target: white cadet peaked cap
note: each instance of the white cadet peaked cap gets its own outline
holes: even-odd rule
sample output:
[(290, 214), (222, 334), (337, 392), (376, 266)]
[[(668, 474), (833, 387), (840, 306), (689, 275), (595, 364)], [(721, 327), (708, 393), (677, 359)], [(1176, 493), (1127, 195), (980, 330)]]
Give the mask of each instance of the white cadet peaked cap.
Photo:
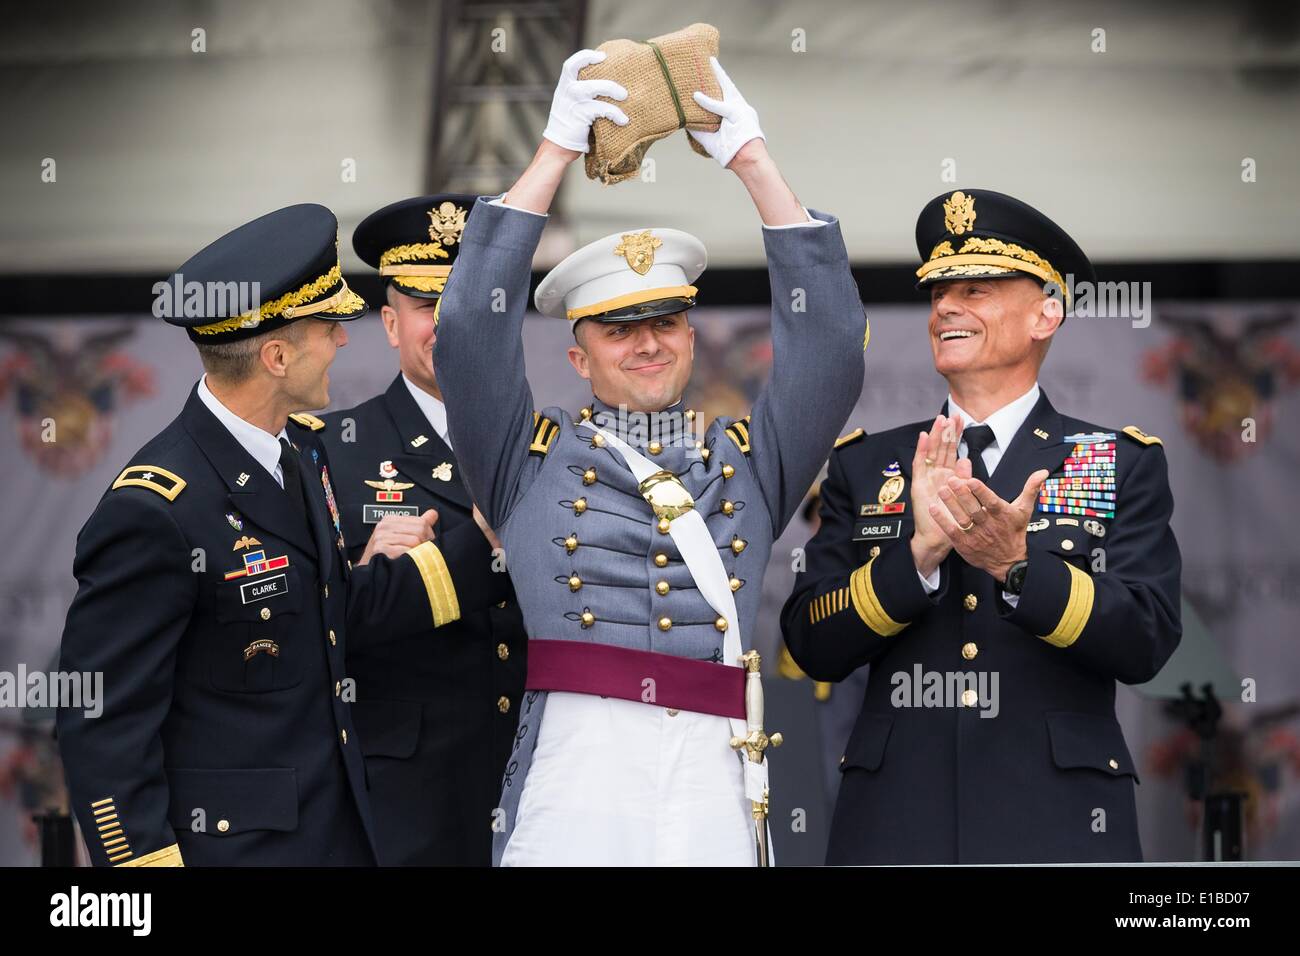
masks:
[(534, 302), (538, 312), (551, 317), (566, 317), (571, 323), (586, 317), (600, 321), (632, 320), (681, 311), (694, 305), (697, 291), (693, 283), (707, 266), (707, 253), (702, 241), (683, 231), (666, 228), (650, 228), (610, 235), (595, 241), (569, 255), (546, 275), (537, 289)]

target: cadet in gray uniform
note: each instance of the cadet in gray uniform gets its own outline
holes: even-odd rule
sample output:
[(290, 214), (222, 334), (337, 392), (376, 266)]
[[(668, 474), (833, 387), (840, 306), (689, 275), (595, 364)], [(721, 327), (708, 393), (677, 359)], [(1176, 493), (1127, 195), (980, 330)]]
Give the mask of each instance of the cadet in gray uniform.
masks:
[(861, 391), (866, 322), (835, 217), (803, 209), (767, 152), (756, 114), (714, 61), (725, 99), (695, 98), (723, 118), (719, 132), (694, 134), (718, 162), (742, 179), (762, 219), (772, 287), (774, 368), (749, 417), (716, 421), (703, 433), (681, 399), (690, 377), (694, 334), (686, 319), (706, 257), (698, 239), (672, 229), (641, 228), (601, 239), (561, 262), (536, 291), (539, 311), (569, 319), (576, 334), (569, 361), (593, 385), (593, 403), (576, 416), (556, 407), (534, 413), (521, 338), (532, 258), (563, 171), (585, 150), (594, 117), (628, 121), (615, 102), (627, 95), (615, 82), (577, 80), (578, 70), (604, 55), (584, 50), (566, 61), (543, 141), (530, 168), (502, 198), (478, 201), (440, 307), (435, 363), (466, 484), (502, 541), (530, 639), (526, 690), (495, 827), (494, 862), (505, 864), (754, 864), (754, 803), (763, 800), (765, 763), (736, 755), (729, 738), (746, 735), (745, 670), (737, 664), (758, 613), (761, 578), (774, 540), (799, 506)]

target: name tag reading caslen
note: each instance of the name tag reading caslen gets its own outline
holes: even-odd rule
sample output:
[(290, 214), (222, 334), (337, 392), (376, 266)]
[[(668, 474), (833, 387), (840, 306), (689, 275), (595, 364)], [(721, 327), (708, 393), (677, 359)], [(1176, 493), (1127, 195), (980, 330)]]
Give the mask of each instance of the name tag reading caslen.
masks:
[(288, 588), (287, 575), (279, 574), (268, 578), (248, 582), (240, 585), (242, 604), (252, 603), (287, 594)]
[(412, 505), (364, 504), (363, 509), (363, 524), (378, 524), (386, 515), (418, 516), (420, 512), (418, 506)]
[(855, 525), (854, 541), (868, 541), (899, 538), (903, 519), (901, 517), (891, 519), (860, 519)]

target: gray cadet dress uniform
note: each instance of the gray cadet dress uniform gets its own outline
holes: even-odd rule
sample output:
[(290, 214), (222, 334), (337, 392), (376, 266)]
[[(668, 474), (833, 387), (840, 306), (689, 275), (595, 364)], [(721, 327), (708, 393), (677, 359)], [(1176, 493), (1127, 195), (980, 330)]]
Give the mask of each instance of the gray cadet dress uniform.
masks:
[[(444, 291), (434, 359), (466, 484), (503, 543), (530, 638), (600, 644), (721, 663), (725, 624), (701, 595), (668, 533), (662, 533), (630, 470), (616, 452), (580, 423), (588, 415), (613, 432), (618, 413), (598, 401), (578, 415), (553, 407), (536, 414), (525, 371), (522, 331), (532, 258), (547, 218), (481, 199), (464, 232), (457, 266)], [(621, 436), (659, 467), (675, 473), (694, 499), (731, 579), (743, 637), (756, 626), (762, 579), (772, 545), (808, 491), (861, 390), (866, 322), (836, 218), (812, 211), (823, 227), (762, 230), (771, 278), (774, 362), (771, 377), (745, 419), (717, 419), (697, 447), (692, 433), (655, 445), (626, 433)], [(503, 778), (504, 824), (495, 835), (494, 862), (499, 862), (513, 827), (546, 703), (546, 693), (530, 689), (524, 695), (514, 747)]]

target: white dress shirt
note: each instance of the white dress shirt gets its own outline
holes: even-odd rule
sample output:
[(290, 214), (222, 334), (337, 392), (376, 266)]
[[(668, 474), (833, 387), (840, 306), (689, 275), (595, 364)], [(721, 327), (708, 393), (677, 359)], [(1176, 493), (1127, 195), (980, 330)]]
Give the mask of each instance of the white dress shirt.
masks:
[(198, 384), (198, 394), (200, 399), (226, 429), (257, 463), (263, 467), (283, 489), (284, 485), (282, 470), (279, 463), (281, 451), (280, 438), (287, 438), (287, 433), (283, 427), (277, 437), (241, 418), (223, 405), (206, 385), (206, 373)]
[(401, 378), (432, 428), (447, 445), (451, 447), (447, 421), (447, 411), (444, 403), (415, 384), (403, 373)]
[[(1028, 392), (990, 414), (984, 422), (976, 421), (958, 405), (950, 392), (948, 399), (948, 418), (960, 414), (963, 420), (963, 430), (974, 426), (987, 425), (993, 430), (994, 439), (982, 452), (981, 457), (987, 472), (991, 476), (1014, 437), (1038, 401), (1040, 394), (1039, 386), (1036, 381)], [(937, 567), (928, 577), (917, 571), (927, 594), (933, 593), (940, 587), (941, 571)], [(1003, 591), (1001, 596), (1014, 607), (1018, 604), (1019, 596)], [(964, 439), (959, 442), (958, 457), (968, 457), (968, 449)]]

